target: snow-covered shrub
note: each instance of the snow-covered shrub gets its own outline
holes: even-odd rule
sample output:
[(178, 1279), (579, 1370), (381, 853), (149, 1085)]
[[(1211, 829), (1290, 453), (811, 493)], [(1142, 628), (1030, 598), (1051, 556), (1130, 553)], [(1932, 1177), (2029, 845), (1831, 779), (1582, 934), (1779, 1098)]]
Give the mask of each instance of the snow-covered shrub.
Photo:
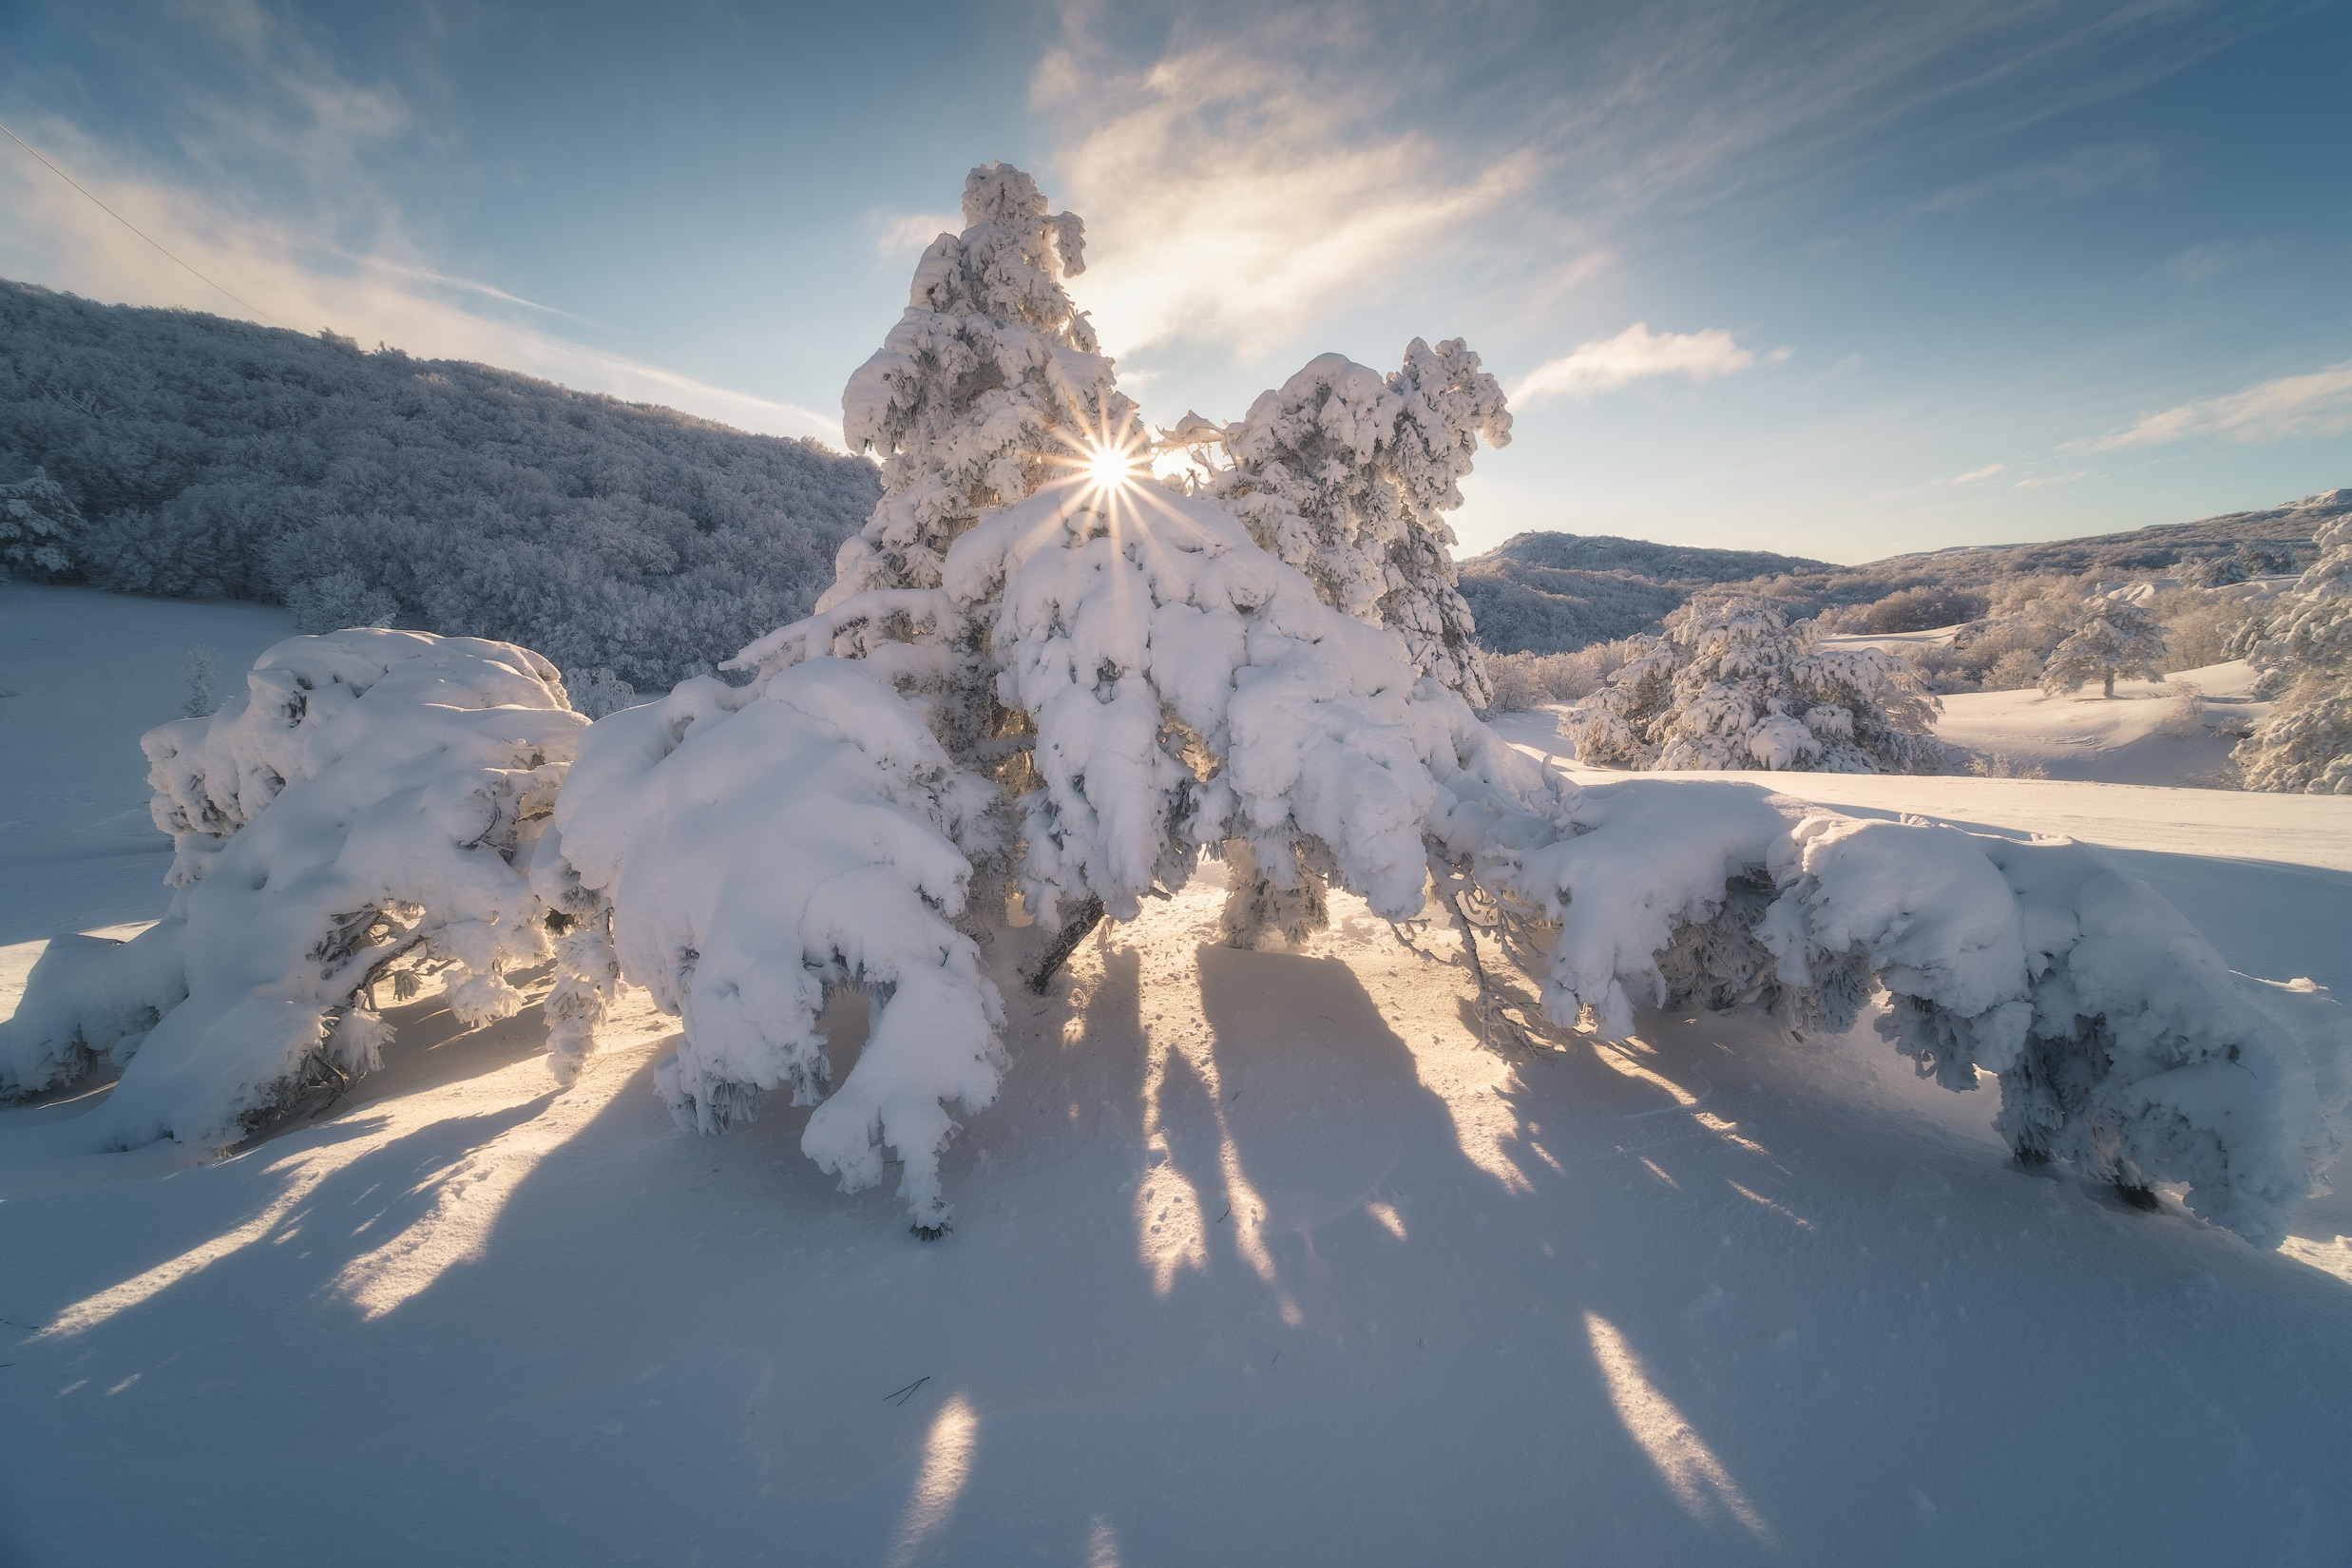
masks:
[(41, 580), (68, 574), (73, 567), (74, 545), (84, 522), (70, 496), (38, 466), (27, 479), (0, 486), (0, 566)]
[(126, 945), (54, 944), (36, 966), (17, 1014), (0, 1027), (0, 1095), (30, 1094), (77, 1078), (104, 1052), (127, 1064), (109, 1100), (85, 1120), (113, 1148), (170, 1138), (204, 1148), (230, 1144), (289, 1105), (308, 1085), (369, 1069), (384, 1033), (361, 993), (398, 966), (446, 971), (451, 1010), (472, 1023), (507, 1015), (522, 1002), (501, 971), (546, 953), (542, 906), (513, 859), (527, 852), (549, 809), (583, 720), (568, 709), (552, 665), (509, 644), (365, 629), (287, 640), (266, 652), (248, 674), (248, 690), (210, 717), (167, 722), (145, 736), (156, 823), (175, 836), (174, 900), (165, 918)]
[(2259, 673), (2262, 693), (2276, 699), (2269, 717), (2232, 751), (2247, 790), (2352, 794), (2352, 522), (2339, 520), (2323, 528), (2313, 541), (2322, 553), (2268, 617), (2249, 625), (2239, 645)]
[(1491, 883), (1504, 898), (1556, 925), (1542, 1007), (1557, 1022), (1581, 1019), (1616, 1037), (1634, 1030), (1633, 1005), (1765, 1005), (1789, 1023), (1843, 1029), (1878, 989), (1886, 997), (1878, 1031), (1947, 1089), (1973, 1090), (1979, 1069), (1998, 1077), (2003, 1103), (1997, 1125), (2022, 1159), (2062, 1158), (2134, 1193), (2170, 1180), (2189, 1183), (2191, 1210), (2265, 1246), (2275, 1245), (2341, 1147), (2337, 1132), (2352, 1092), (2352, 1021), (2310, 982), (2281, 985), (2238, 976), (2163, 898), (2087, 845), (2003, 840), (1924, 824), (1851, 821), (1739, 784), (1635, 781), (1590, 791), (1573, 812), (1578, 832), (1519, 854)]
[(2003, 778), (2046, 779), (2049, 774), (2045, 765), (2018, 760), (2007, 752), (1997, 751), (1972, 758), (1967, 765), (1967, 772), (1974, 776)]
[(1903, 633), (1951, 626), (1979, 619), (1986, 614), (1990, 604), (1987, 596), (1939, 583), (1898, 591), (1866, 607), (1860, 616), (1858, 629), (1877, 635)]
[(2047, 695), (2063, 695), (2095, 679), (2102, 682), (2104, 698), (2113, 698), (2117, 676), (2161, 680), (2167, 637), (2165, 629), (2147, 610), (2121, 598), (2102, 596), (2086, 601), (2074, 631), (2053, 651), (2043, 670), (2040, 686)]
[(2196, 587), (2167, 595), (2156, 602), (2151, 612), (2167, 632), (2167, 651), (2162, 662), (2166, 673), (2205, 667), (2228, 660), (2247, 624), (2262, 613), (2262, 602)]
[(2010, 691), (2038, 688), (2045, 660), (2026, 649), (2011, 648), (1998, 656), (1986, 669), (1980, 679), (1981, 689), (1988, 691)]
[(1811, 621), (1789, 623), (1780, 608), (1764, 600), (1734, 596), (1694, 601), (1668, 618), (1667, 630), (1611, 676), (1608, 684), (1564, 715), (1560, 723), (1584, 761), (1658, 770), (1759, 769), (1854, 773), (1939, 771), (1944, 751), (1930, 728), (1940, 706), (1908, 660), (1867, 647), (1823, 647)]

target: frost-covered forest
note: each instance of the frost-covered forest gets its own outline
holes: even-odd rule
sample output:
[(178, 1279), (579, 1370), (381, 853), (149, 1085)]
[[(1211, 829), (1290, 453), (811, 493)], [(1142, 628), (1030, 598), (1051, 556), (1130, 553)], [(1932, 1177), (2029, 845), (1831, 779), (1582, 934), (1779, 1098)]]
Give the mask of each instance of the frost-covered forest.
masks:
[(137, 594), (241, 598), (288, 604), (305, 631), (381, 624), (524, 642), (578, 678), (602, 668), (612, 681), (655, 691), (711, 665), (763, 630), (805, 613), (831, 577), (833, 552), (870, 509), (878, 490), (873, 467), (813, 444), (742, 432), (663, 409), (631, 405), (473, 363), (422, 360), (323, 332), (316, 338), (192, 312), (105, 306), (29, 284), (0, 282), (0, 482), (24, 487), (40, 472), (61, 492), (48, 557), (9, 558), (13, 571)]

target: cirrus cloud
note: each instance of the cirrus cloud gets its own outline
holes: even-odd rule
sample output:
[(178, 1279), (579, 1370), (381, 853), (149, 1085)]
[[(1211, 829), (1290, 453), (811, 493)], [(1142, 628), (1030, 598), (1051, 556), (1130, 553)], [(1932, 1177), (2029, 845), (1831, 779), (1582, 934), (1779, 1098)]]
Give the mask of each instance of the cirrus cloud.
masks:
[(1685, 334), (1651, 332), (1646, 322), (1636, 322), (1613, 337), (1585, 342), (1567, 354), (1546, 362), (1514, 383), (1509, 395), (1519, 406), (1531, 407), (1560, 396), (1580, 400), (1645, 379), (1680, 375), (1695, 382), (1722, 378), (1765, 363), (1779, 363), (1793, 352), (1785, 346), (1761, 354), (1739, 344), (1730, 331), (1718, 328)]
[(2099, 437), (2068, 443), (2063, 450), (2092, 453), (2165, 445), (2194, 438), (2218, 436), (2247, 444), (2335, 436), (2352, 430), (2352, 359), (2307, 373), (2276, 378), (2232, 392), (2182, 404), (2147, 415), (2130, 426)]

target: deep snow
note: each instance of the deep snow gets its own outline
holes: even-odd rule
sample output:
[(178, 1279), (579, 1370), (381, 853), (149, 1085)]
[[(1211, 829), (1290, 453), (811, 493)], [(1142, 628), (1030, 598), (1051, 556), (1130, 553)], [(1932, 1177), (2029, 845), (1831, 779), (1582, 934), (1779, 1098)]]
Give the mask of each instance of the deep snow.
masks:
[[(716, 1140), (679, 1133), (646, 1082), (675, 1036), (637, 997), (568, 1093), (548, 1084), (539, 1009), (464, 1034), (435, 996), (397, 1008), (385, 1065), (322, 1119), (197, 1169), (132, 1155), (45, 1158), (21, 1132), (86, 1109), (89, 1098), (0, 1112), (0, 1560), (10, 1562), (2342, 1562), (2352, 1546), (2352, 1204), (2313, 1202), (2280, 1253), (2264, 1253), (2179, 1212), (2136, 1214), (2076, 1178), (2018, 1171), (1988, 1130), (1992, 1099), (1922, 1085), (1872, 1032), (1789, 1041), (1760, 1022), (1645, 1014), (1639, 1045), (1510, 1057), (1485, 1048), (1464, 972), (1406, 951), (1352, 899), (1301, 952), (1221, 947), (1214, 877), (1083, 947), (1053, 997), (1029, 998), (994, 953), (1012, 1068), (943, 1163), (961, 1218), (946, 1242), (917, 1244), (888, 1187), (845, 1198), (797, 1151), (805, 1113), (772, 1102), (755, 1124)], [(55, 736), (39, 774), (7, 746), (12, 834), (0, 916), (33, 936), (161, 913), (167, 847), (144, 827), (136, 732), (176, 711), (185, 641), (229, 642), (251, 610), (0, 587), (0, 687), (45, 694), (39, 727), (0, 700), (10, 736)], [(2010, 779), (1777, 775), (1774, 786), (1846, 808), (2110, 844), (2241, 966), (2351, 989), (2352, 801)], [(19, 675), (19, 627), (38, 624), (55, 681)], [(148, 884), (88, 874), (143, 855)]]

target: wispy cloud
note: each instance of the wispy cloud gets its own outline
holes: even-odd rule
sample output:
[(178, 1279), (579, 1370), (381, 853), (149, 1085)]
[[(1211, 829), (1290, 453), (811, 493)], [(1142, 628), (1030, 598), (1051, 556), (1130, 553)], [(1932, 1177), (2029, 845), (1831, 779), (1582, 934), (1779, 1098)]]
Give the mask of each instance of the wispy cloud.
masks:
[(2131, 426), (2095, 438), (2068, 443), (2064, 450), (2092, 453), (2164, 445), (2202, 437), (2221, 437), (2248, 444), (2334, 436), (2352, 430), (2352, 361), (2343, 361), (2308, 373), (2273, 379), (2229, 393), (2186, 403), (2147, 415)]
[(2169, 258), (2162, 269), (2184, 287), (2192, 287), (2209, 280), (2249, 261), (2263, 259), (2276, 253), (2265, 243), (2213, 243), (2191, 247)]
[(2056, 161), (2017, 168), (1947, 188), (1912, 209), (1916, 215), (1957, 210), (2000, 195), (2032, 194), (2073, 199), (2123, 184), (2147, 185), (2163, 160), (2160, 148), (2149, 143), (2133, 143), (2083, 148)]
[(1312, 63), (1349, 43), (1350, 21), (1342, 13), (1292, 14), (1260, 23), (1247, 39), (1218, 38), (1172, 49), (1141, 67), (1121, 67), (1093, 33), (1090, 14), (1073, 11), (1061, 42), (1046, 53), (1032, 80), (1032, 104), (1063, 127), (1059, 198), (1087, 220), (1089, 267), (1084, 295), (1107, 347), (1121, 354), (1183, 336), (1223, 343), (1253, 358), (1346, 299), (1360, 305), (1408, 283), (1411, 264), (1533, 184), (1539, 160), (1522, 148), (1482, 157), (1450, 150), (1418, 131), (1383, 132), (1375, 123), (1395, 84), (1353, 78), (1320, 80)]
[(182, 44), (216, 50), (230, 86), (209, 92), (187, 89), (174, 107), (187, 130), (180, 139), (184, 163), (87, 134), (67, 118), (11, 109), (11, 125), (169, 256), (162, 253), (11, 143), (0, 143), (0, 274), (60, 286), (100, 300), (186, 308), (252, 318), (242, 300), (275, 322), (306, 332), (328, 326), (365, 343), (387, 342), (422, 356), (478, 360), (633, 401), (658, 402), (754, 431), (839, 438), (836, 419), (789, 403), (723, 388), (547, 330), (552, 319), (599, 324), (434, 263), (381, 172), (430, 135), (427, 117), (389, 86), (352, 83), (293, 24), (245, 0), (228, 0), (183, 15), (198, 31)]
[(1520, 379), (1509, 391), (1514, 404), (1529, 408), (1559, 396), (1582, 400), (1644, 379), (1677, 376), (1699, 382), (1722, 378), (1763, 363), (1775, 363), (1788, 358), (1791, 351), (1784, 346), (1762, 355), (1739, 344), (1727, 329), (1709, 329), (1691, 334), (1654, 333), (1639, 321), (1613, 337), (1583, 343), (1567, 354), (1546, 362)]
[(2014, 482), (2012, 488), (2030, 489), (2080, 482), (2100, 477), (2095, 471), (2084, 469), (2078, 469), (2060, 473), (2027, 477)]
[[(1910, 8), (1841, 0), (1790, 10), (1684, 5), (1543, 6), (1504, 0), (1458, 26), (1433, 28), (1408, 0), (1351, 0), (1287, 7), (1199, 0), (1114, 10), (1102, 0), (1061, 0), (1061, 31), (1032, 76), (1031, 98), (1050, 135), (1049, 189), (1088, 221), (1090, 268), (1083, 297), (1115, 353), (1184, 340), (1253, 358), (1326, 321), (1404, 293), (1492, 289), (1525, 317), (1723, 200), (1785, 208), (1787, 195), (1921, 137), (1978, 143), (2157, 79), (2280, 16), (2290, 1), (1962, 0)], [(2149, 176), (2160, 153), (2140, 143), (2097, 147), (1940, 192), (1928, 204), (1945, 210), (2010, 189), (2075, 193)]]
[(2006, 471), (2006, 463), (1995, 462), (1982, 467), (1952, 477), (1946, 482), (1955, 487), (1962, 487), (1981, 482)]

